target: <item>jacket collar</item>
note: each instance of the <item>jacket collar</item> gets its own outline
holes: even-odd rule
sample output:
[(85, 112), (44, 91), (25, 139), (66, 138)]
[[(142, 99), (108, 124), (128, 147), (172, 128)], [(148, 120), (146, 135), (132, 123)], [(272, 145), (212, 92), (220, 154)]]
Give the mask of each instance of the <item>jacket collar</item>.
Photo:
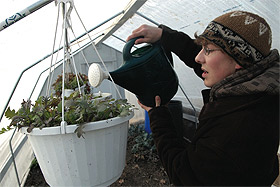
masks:
[(211, 89), (205, 89), (201, 91), (203, 99), (203, 103), (205, 104), (209, 102), (210, 94)]
[(244, 96), (239, 96), (223, 97), (210, 102), (206, 102), (209, 101), (209, 96), (210, 90), (203, 90), (202, 93), (204, 102), (205, 101), (206, 101), (200, 113), (199, 117), (199, 121), (205, 120), (206, 119), (215, 117), (223, 115), (230, 113), (234, 111), (240, 110), (243, 108), (248, 107), (248, 105), (250, 105), (254, 103), (259, 102), (259, 100), (263, 98), (263, 94), (250, 95)]

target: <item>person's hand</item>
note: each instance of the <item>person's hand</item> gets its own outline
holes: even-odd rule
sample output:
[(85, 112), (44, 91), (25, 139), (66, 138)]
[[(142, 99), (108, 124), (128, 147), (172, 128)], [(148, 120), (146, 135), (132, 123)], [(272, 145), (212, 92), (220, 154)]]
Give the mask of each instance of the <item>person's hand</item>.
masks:
[[(152, 109), (152, 107), (149, 107), (144, 105), (138, 100), (138, 103), (141, 107), (142, 108), (148, 112), (150, 112), (148, 111)], [(161, 102), (161, 100), (159, 96), (156, 96), (155, 98), (155, 102), (156, 106), (154, 107), (156, 107), (160, 106)]]
[(133, 38), (141, 36), (145, 37), (144, 38), (140, 38), (135, 41), (135, 44), (148, 43), (153, 43), (157, 41), (161, 38), (162, 34), (162, 29), (157, 27), (147, 25), (143, 25), (141, 26), (132, 32), (133, 33), (129, 36), (128, 37), (126, 41), (128, 41)]

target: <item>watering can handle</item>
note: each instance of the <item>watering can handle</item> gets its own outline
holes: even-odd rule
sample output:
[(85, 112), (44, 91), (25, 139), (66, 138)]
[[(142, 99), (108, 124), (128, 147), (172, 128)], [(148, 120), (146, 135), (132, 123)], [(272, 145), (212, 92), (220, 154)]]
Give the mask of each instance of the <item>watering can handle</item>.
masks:
[(123, 49), (123, 60), (126, 61), (128, 61), (131, 57), (132, 59), (132, 56), (130, 52), (132, 47), (134, 46), (136, 40), (140, 38), (143, 38), (143, 36), (138, 36), (140, 37), (133, 38), (126, 43)]

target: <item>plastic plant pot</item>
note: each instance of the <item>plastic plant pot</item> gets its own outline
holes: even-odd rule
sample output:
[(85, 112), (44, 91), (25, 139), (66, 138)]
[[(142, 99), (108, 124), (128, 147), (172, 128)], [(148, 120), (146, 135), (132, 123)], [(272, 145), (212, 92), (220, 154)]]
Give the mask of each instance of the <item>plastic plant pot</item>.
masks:
[(133, 116), (133, 111), (128, 117), (117, 117), (105, 120), (85, 124), (83, 131), (85, 132), (84, 137), (78, 138), (76, 133), (74, 132), (78, 125), (70, 125), (66, 126), (66, 134), (61, 134), (60, 126), (43, 128), (41, 131), (39, 128), (34, 128), (31, 133), (27, 133), (27, 126), (20, 129), (21, 133), (27, 134), (29, 140), (46, 181), (51, 186), (108, 186), (117, 180), (121, 175), (125, 166), (128, 127), (129, 121)]

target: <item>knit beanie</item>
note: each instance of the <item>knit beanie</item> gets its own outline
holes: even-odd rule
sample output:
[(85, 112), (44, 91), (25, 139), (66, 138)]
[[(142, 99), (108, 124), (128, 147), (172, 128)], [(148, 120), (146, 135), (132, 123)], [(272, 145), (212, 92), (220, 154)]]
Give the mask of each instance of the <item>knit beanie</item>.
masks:
[(235, 59), (238, 64), (244, 68), (251, 66), (264, 58), (269, 55), (271, 46), (272, 39), (270, 26), (268, 24), (264, 19), (259, 16), (255, 14), (243, 11), (233, 11), (220, 16), (215, 19), (211, 22), (209, 24), (203, 33), (199, 36), (220, 47), (230, 56)]

